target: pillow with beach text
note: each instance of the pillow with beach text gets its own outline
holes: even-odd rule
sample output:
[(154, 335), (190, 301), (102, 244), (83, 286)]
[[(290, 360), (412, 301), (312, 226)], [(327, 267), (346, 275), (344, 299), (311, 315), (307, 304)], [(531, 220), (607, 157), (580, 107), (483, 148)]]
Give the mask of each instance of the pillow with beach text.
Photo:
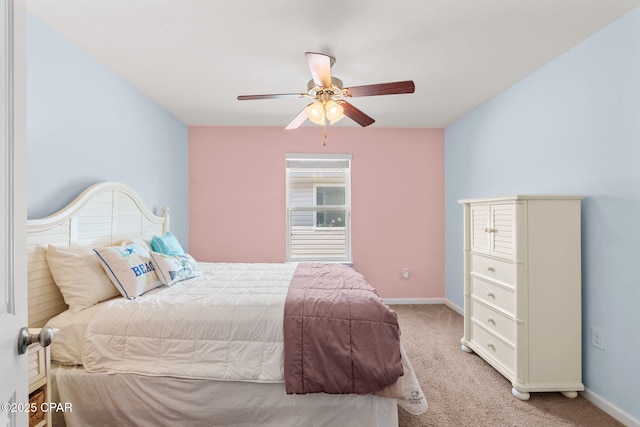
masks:
[(117, 289), (125, 298), (133, 299), (163, 284), (160, 280), (151, 261), (149, 250), (141, 245), (136, 243), (131, 243), (120, 246), (94, 248), (103, 268)]

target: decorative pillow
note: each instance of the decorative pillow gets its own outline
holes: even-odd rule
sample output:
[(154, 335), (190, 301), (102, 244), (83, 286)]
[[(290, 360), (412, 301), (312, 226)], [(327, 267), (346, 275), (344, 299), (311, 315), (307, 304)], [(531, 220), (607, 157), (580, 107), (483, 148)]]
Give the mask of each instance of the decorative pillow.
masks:
[(161, 253), (167, 255), (182, 255), (185, 253), (181, 245), (176, 237), (168, 230), (163, 236), (154, 236), (151, 241), (151, 248), (153, 251)]
[(146, 251), (151, 251), (151, 239), (146, 239), (142, 237), (138, 238), (125, 240), (120, 243), (120, 246), (124, 246), (133, 244), (137, 244), (143, 247)]
[(160, 279), (164, 284), (169, 286), (177, 282), (191, 278), (200, 276), (202, 273), (198, 268), (197, 263), (194, 258), (188, 254), (178, 255), (167, 255), (153, 251), (150, 252), (151, 260)]
[(135, 243), (125, 245), (110, 247), (102, 247), (93, 249), (101, 262), (102, 266), (114, 285), (120, 292), (123, 296), (129, 299), (133, 299), (152, 289), (162, 285), (151, 262), (149, 251), (139, 244)]
[(91, 247), (79, 246), (60, 246), (48, 245), (46, 256), (49, 269), (56, 284), (59, 288), (67, 305), (72, 313), (77, 313), (99, 302), (119, 295), (119, 293), (103, 270)]

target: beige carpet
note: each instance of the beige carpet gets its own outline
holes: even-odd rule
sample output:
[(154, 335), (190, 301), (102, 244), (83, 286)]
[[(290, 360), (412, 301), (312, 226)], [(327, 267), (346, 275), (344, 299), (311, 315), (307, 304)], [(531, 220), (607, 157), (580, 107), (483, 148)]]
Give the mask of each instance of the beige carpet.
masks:
[(529, 401), (522, 401), (512, 396), (510, 383), (494, 369), (475, 354), (464, 353), (460, 348), (460, 341), (463, 331), (463, 317), (445, 305), (396, 305), (391, 307), (398, 313), (403, 344), (410, 358), (427, 399), (430, 408), (423, 414), (418, 416), (411, 415), (399, 408), (399, 426), (404, 427), (429, 426), (467, 426), (482, 427), (525, 426), (538, 427), (559, 426), (602, 427), (623, 425), (595, 406), (581, 396), (574, 399), (567, 398), (558, 393), (532, 393)]

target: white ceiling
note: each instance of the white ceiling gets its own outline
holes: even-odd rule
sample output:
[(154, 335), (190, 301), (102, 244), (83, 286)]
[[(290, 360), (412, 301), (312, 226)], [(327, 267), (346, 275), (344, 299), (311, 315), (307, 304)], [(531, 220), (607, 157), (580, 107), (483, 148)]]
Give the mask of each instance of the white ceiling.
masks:
[[(640, 0), (329, 0), (313, 2), (302, 0), (28, 0), (30, 12), (189, 125), (238, 126), (285, 126), (309, 101), (304, 99), (285, 99), (238, 101), (236, 95), (304, 92), (311, 77), (304, 55), (306, 51), (326, 53), (337, 58), (331, 72), (345, 83), (345, 87), (413, 79), (417, 87), (414, 94), (353, 98), (351, 102), (376, 120), (375, 127), (445, 127), (451, 123), (640, 4)], [(341, 123), (358, 126), (346, 118)]]

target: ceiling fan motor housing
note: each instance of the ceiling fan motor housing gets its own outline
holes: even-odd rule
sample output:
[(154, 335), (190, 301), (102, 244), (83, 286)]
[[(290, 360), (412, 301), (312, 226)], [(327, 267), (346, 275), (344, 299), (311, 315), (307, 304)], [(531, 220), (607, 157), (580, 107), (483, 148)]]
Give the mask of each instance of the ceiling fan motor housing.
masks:
[(312, 78), (307, 84), (308, 90), (308, 94), (313, 97), (320, 93), (322, 91), (328, 91), (332, 92), (336, 96), (342, 96), (343, 92), (343, 82), (338, 78), (331, 76), (332, 86), (328, 88), (321, 87), (316, 84)]

